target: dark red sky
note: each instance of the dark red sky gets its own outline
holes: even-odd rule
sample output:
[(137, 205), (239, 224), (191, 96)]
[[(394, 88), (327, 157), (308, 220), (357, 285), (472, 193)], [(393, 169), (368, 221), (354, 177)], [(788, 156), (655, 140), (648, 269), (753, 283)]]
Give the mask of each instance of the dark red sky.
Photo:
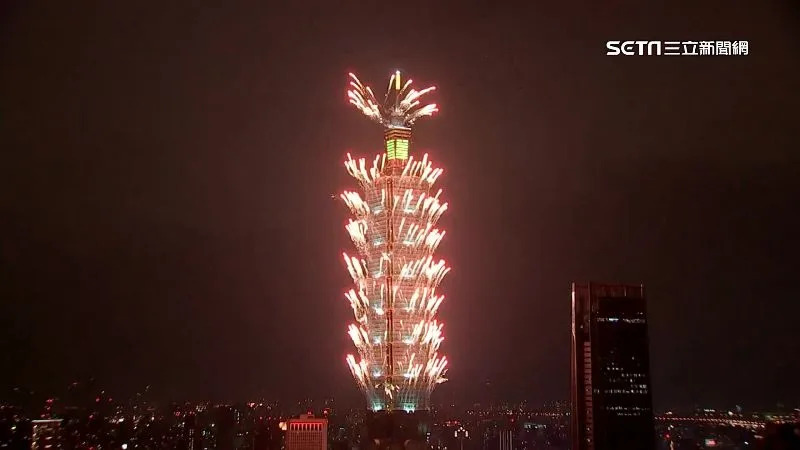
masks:
[[(0, 6), (0, 147), (3, 157), (0, 190), (0, 388), (21, 384), (53, 390), (78, 377), (95, 376), (114, 391), (126, 392), (149, 383), (171, 398), (243, 398), (260, 393), (287, 398), (330, 394), (358, 398), (342, 356), (352, 350), (345, 331), (352, 312), (342, 295), (349, 281), (339, 253), (351, 247), (343, 227), (347, 211), (329, 195), (354, 186), (341, 164), (347, 151), (368, 157), (380, 149), (380, 131), (346, 104), (346, 73), (351, 70), (380, 86), (397, 67), (421, 83), (435, 83), (442, 114), (417, 126), (415, 153), (426, 149), (446, 171), (440, 182), (451, 208), (441, 222), (448, 231), (440, 250), (454, 268), (442, 286), (448, 298), (442, 308), (452, 381), (437, 392), (438, 398), (480, 399), (481, 380), (491, 378), (500, 398), (568, 399), (569, 283), (574, 280), (644, 282), (649, 290), (653, 379), (656, 405), (800, 402), (798, 314), (800, 159), (797, 125), (800, 12), (789, 2), (670, 2), (671, 7), (607, 1), (513, 8), (487, 1), (446, 8), (430, 2), (374, 2), (369, 7), (310, 1), (279, 9), (264, 2), (185, 2), (20, 2)], [(749, 57), (605, 57), (605, 40), (750, 40)]]

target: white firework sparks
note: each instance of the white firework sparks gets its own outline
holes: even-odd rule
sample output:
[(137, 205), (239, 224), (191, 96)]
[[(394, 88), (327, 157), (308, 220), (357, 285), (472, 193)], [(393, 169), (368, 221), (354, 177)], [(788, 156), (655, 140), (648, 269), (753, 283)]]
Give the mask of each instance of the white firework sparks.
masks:
[(383, 103), (377, 100), (371, 88), (362, 84), (355, 74), (350, 73), (350, 88), (347, 93), (350, 103), (357, 107), (362, 113), (375, 122), (388, 127), (403, 127), (410, 128), (415, 121), (422, 117), (433, 115), (438, 109), (435, 103), (423, 105), (420, 100), (422, 96), (437, 89), (433, 86), (418, 91), (411, 88), (412, 80), (401, 83), (400, 71), (396, 71), (390, 78), (388, 87)]
[[(427, 408), (430, 394), (436, 385), (446, 380), (447, 359), (438, 353), (443, 337), (443, 324), (435, 317), (444, 297), (435, 290), (449, 270), (444, 260), (435, 259), (433, 254), (446, 234), (435, 225), (448, 204), (440, 202), (441, 190), (430, 192), (442, 170), (433, 168), (426, 155), (421, 161), (408, 160), (398, 175), (384, 173), (383, 158), (377, 157), (370, 168), (364, 159), (354, 160), (349, 155), (345, 165), (348, 171), (361, 185), (363, 193), (345, 191), (341, 197), (354, 216), (344, 225), (360, 256), (342, 255), (355, 286), (345, 296), (353, 311), (355, 319), (348, 332), (357, 350), (357, 356), (348, 356), (347, 360), (353, 375), (371, 403), (377, 408)], [(388, 362), (389, 351), (393, 356), (393, 362)]]
[[(364, 159), (353, 159), (349, 153), (344, 165), (349, 174), (358, 180), (361, 192), (346, 191), (340, 196), (354, 216), (344, 225), (358, 252), (358, 256), (342, 255), (355, 287), (345, 294), (356, 320), (347, 330), (357, 350), (357, 356), (348, 355), (347, 363), (373, 409), (428, 409), (432, 389), (444, 381), (448, 360), (437, 352), (443, 340), (443, 325), (436, 317), (445, 295), (437, 294), (437, 288), (450, 269), (443, 260), (434, 259), (434, 254), (446, 233), (435, 226), (449, 205), (440, 200), (441, 190), (435, 191), (434, 186), (443, 171), (434, 167), (426, 153), (420, 161), (404, 153), (402, 159), (392, 155), (388, 143), (397, 137), (387, 137), (387, 153), (378, 155), (369, 163)], [(411, 80), (401, 83), (399, 71), (391, 77), (385, 100), (379, 104), (371, 88), (363, 85), (352, 73), (348, 98), (364, 114), (389, 129), (409, 128), (418, 118), (431, 115), (438, 110), (435, 104), (421, 105), (421, 97), (435, 89), (431, 87), (418, 91), (411, 88)], [(410, 139), (410, 130), (406, 130), (402, 139)]]

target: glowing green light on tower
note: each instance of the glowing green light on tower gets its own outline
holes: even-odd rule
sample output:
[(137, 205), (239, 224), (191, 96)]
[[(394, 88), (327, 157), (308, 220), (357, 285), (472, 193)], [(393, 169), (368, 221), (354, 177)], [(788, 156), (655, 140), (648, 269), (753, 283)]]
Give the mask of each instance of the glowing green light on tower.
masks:
[(409, 149), (409, 140), (405, 139), (386, 139), (386, 145), (387, 159), (391, 160), (394, 159), (399, 159), (404, 160), (408, 159)]
[(398, 159), (404, 159), (402, 160), (408, 159), (409, 147), (409, 141), (405, 139), (397, 139), (396, 150), (396, 155)]

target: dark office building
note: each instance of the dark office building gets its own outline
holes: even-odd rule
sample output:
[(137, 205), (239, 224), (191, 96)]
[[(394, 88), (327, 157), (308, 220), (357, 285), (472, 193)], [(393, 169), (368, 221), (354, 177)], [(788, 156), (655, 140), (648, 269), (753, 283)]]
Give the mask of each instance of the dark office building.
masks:
[(198, 421), (196, 416), (192, 411), (185, 416), (183, 420), (183, 431), (179, 445), (177, 447), (183, 450), (202, 450), (203, 448), (202, 430), (198, 425)]
[(581, 285), (573, 283), (572, 290), (571, 420), (572, 450), (651, 450), (656, 446), (650, 385), (648, 338), (644, 286), (594, 284)]
[(401, 448), (408, 450), (427, 449), (427, 438), (430, 427), (431, 418), (429, 412), (424, 410), (412, 412), (407, 412), (400, 410), (388, 411), (368, 412), (364, 422), (365, 429), (362, 435), (363, 440), (360, 448), (366, 450), (387, 450)]

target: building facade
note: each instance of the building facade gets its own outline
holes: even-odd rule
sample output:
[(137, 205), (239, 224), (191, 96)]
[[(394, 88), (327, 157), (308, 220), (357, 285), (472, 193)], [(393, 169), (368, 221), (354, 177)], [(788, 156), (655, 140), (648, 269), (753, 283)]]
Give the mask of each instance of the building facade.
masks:
[(45, 419), (41, 420), (32, 420), (32, 433), (31, 450), (43, 450), (45, 449), (52, 450), (63, 448), (62, 442), (60, 437), (61, 419)]
[(513, 432), (510, 430), (501, 430), (499, 434), (499, 450), (514, 450), (515, 446), (514, 445)]
[(297, 419), (290, 419), (287, 423), (286, 427), (285, 450), (327, 450), (327, 427), (328, 423), (327, 419), (321, 418), (316, 418), (310, 415), (302, 415)]
[(573, 283), (572, 288), (571, 402), (571, 434), (574, 450), (651, 450), (656, 445), (652, 405), (649, 364), (649, 343), (644, 286), (599, 284), (591, 283), (581, 285)]

